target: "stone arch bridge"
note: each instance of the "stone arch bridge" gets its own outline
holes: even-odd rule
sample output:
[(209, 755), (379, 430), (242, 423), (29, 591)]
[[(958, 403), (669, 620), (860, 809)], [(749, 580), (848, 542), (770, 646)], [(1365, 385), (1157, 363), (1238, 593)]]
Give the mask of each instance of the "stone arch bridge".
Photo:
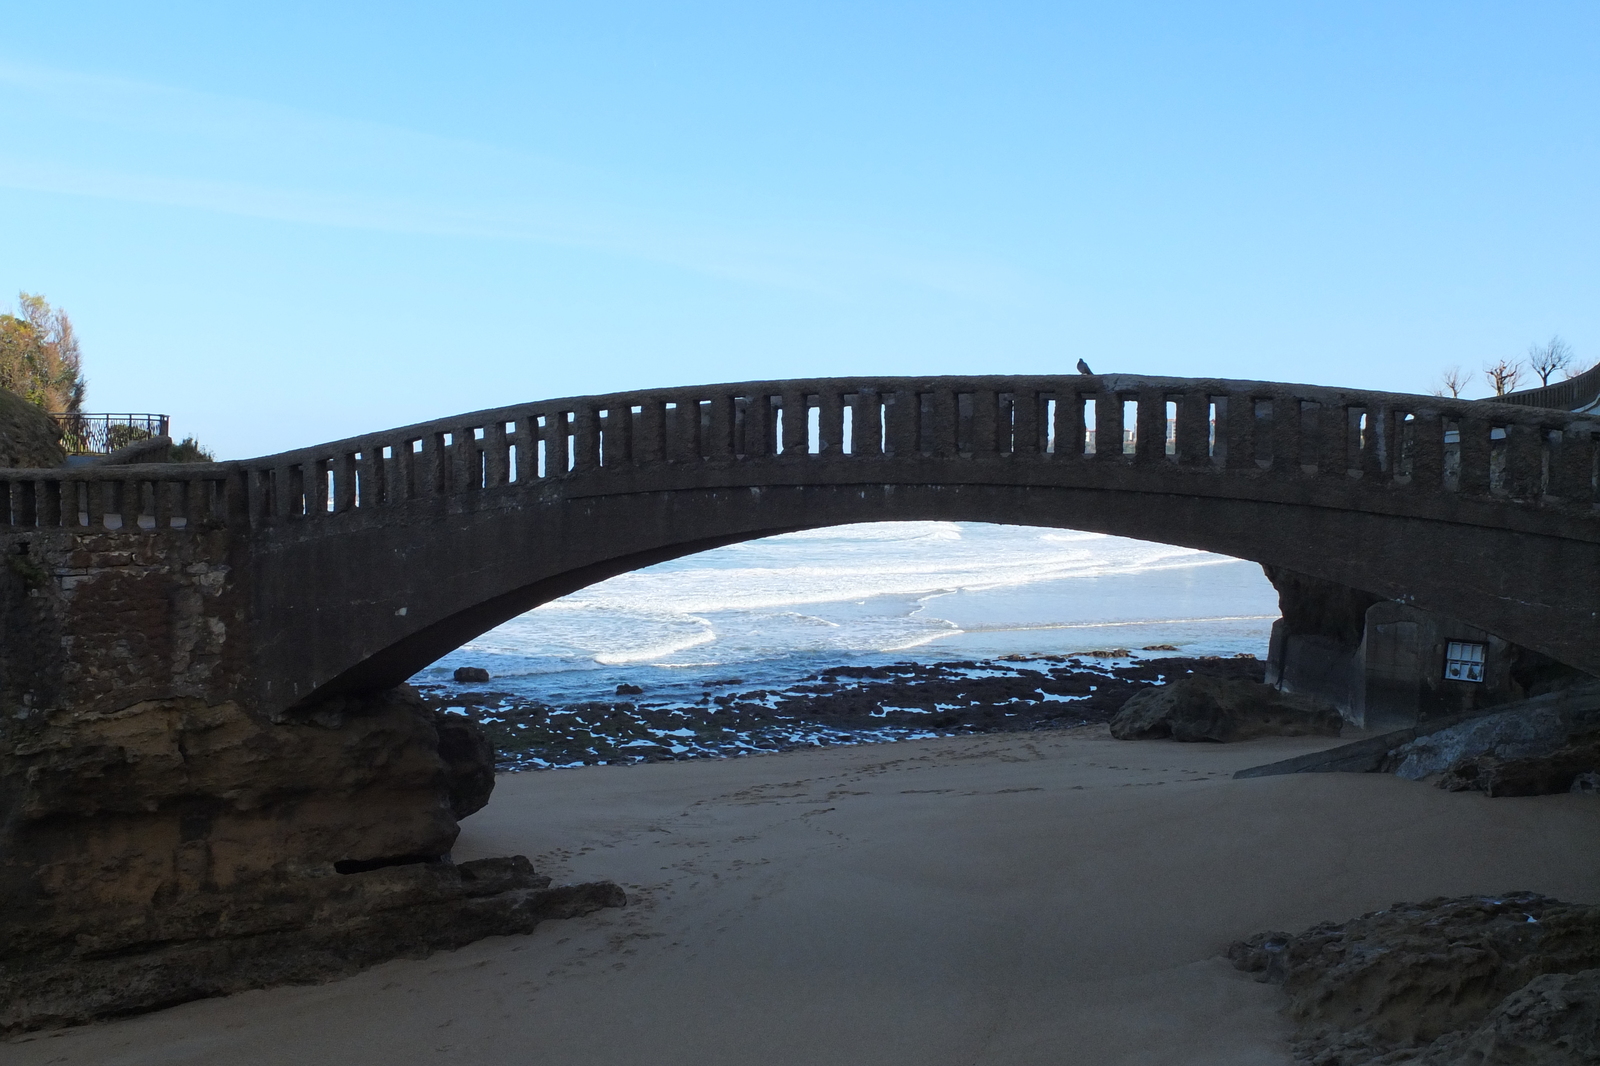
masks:
[(69, 704), (103, 709), (148, 697), (245, 698), (270, 714), (331, 696), (386, 689), (482, 631), (575, 588), (648, 564), (754, 537), (849, 522), (903, 519), (977, 520), (1097, 531), (1200, 548), (1274, 565), (1451, 615), (1580, 669), (1600, 673), (1600, 423), (1562, 410), (1263, 382), (1123, 376), (1019, 377), (793, 379), (542, 401), (467, 414), (252, 460), (204, 465), (0, 471), (0, 517), (13, 577), (33, 579), (35, 632), (6, 634), (6, 696), (31, 706)]
[(1077, 376), (773, 381), (548, 401), (485, 411), (238, 463), (0, 470), (0, 966), (0, 1030), (122, 1013), (279, 981), (318, 979), (363, 963), (467, 942), (623, 895), (550, 890), (520, 858), (451, 865), (458, 820), (484, 803), (494, 780), (486, 746), (461, 717), (435, 716), (396, 683), (466, 639), (524, 610), (604, 577), (683, 554), (778, 532), (874, 519), (964, 519), (1101, 531), (1225, 552), (1445, 613), (1581, 669), (1600, 672), (1600, 538), (1596, 422), (1553, 409), (1254, 382)]

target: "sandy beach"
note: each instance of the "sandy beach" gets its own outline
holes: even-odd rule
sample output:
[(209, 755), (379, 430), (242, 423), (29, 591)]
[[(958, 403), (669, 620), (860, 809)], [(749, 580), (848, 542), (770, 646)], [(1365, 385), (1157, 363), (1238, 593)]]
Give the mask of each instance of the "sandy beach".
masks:
[(1402, 899), (1526, 889), (1576, 901), (1600, 901), (1600, 801), (1577, 795), (1492, 800), (1377, 775), (1328, 774), (1232, 781), (1233, 770), (1337, 744), (1325, 738), (1259, 740), (1230, 746), (1116, 741), (1096, 726), (1074, 730), (948, 738), (753, 757), (501, 775), (490, 807), (465, 822), (456, 859), (522, 853), (559, 880), (613, 879), (627, 886), (632, 905), (420, 960), (388, 963), (343, 982), (252, 992), (125, 1020), (21, 1038), (0, 1047), (6, 1064), (386, 1064), (407, 1063), (740, 1064), (1282, 1064), (1288, 1061), (1279, 990), (1235, 971), (1220, 955), (1231, 941), (1268, 928), (1296, 931), (1319, 920), (1342, 920)]

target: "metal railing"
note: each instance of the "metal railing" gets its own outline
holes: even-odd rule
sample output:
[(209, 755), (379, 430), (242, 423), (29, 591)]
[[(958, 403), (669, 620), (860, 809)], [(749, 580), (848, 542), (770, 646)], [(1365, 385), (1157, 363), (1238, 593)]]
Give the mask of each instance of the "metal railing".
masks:
[(106, 454), (142, 440), (168, 435), (170, 422), (169, 415), (144, 413), (111, 414), (105, 413), (55, 413), (51, 415), (62, 428), (62, 444), (69, 455), (91, 455)]
[(1515, 405), (1574, 411), (1587, 409), (1600, 399), (1600, 363), (1588, 370), (1560, 382), (1510, 393), (1492, 398), (1496, 401)]

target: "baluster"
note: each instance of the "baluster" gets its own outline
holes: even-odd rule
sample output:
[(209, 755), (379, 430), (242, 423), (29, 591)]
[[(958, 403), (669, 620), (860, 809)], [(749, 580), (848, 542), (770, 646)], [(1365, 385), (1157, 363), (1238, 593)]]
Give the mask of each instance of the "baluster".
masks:
[(630, 465), (635, 461), (633, 440), (635, 427), (632, 406), (630, 402), (625, 401), (609, 408), (609, 422), (607, 428), (607, 446), (609, 451), (614, 453), (615, 459), (608, 455), (606, 459), (607, 464)]
[(1000, 422), (999, 399), (997, 391), (992, 389), (979, 389), (973, 392), (972, 453), (975, 458), (986, 458), (994, 456), (999, 449)]
[(1084, 418), (1084, 402), (1090, 396), (1068, 387), (1058, 392), (1056, 405), (1055, 448), (1055, 457), (1059, 459), (1078, 460), (1084, 457), (1087, 429)]
[(414, 450), (414, 439), (407, 438), (397, 441), (393, 446), (391, 459), (389, 461), (387, 482), (388, 497), (392, 502), (399, 503), (415, 498), (418, 494), (417, 483), (417, 454)]
[(501, 417), (497, 417), (484, 427), (484, 437), (482, 441), (483, 458), (483, 479), (485, 488), (495, 488), (502, 487), (509, 483), (509, 444), (505, 420)]
[(839, 388), (829, 385), (819, 394), (819, 451), (822, 456), (837, 457), (843, 455), (843, 404)]
[(1514, 423), (1506, 427), (1506, 449), (1503, 482), (1507, 494), (1516, 498), (1536, 498), (1542, 494), (1544, 477), (1543, 430), (1538, 427)]
[(408, 453), (411, 472), (412, 493), (416, 498), (431, 499), (441, 494), (447, 473), (445, 467), (446, 457), (444, 450), (443, 433), (429, 432), (419, 438), (420, 448)]
[(357, 497), (355, 452), (342, 451), (329, 461), (329, 468), (333, 471), (332, 500), (332, 510), (336, 513), (343, 513), (354, 509)]
[(1124, 423), (1121, 397), (1115, 393), (1102, 390), (1094, 395), (1096, 402), (1096, 446), (1095, 459), (1105, 461), (1120, 460), (1123, 455)]
[(107, 482), (95, 479), (85, 481), (85, 506), (88, 529), (102, 532), (105, 528)]
[(915, 458), (918, 453), (917, 433), (920, 416), (920, 399), (915, 389), (903, 389), (883, 394), (886, 414), (885, 419), (887, 434), (884, 446), (886, 453), (899, 458)]
[(952, 458), (959, 455), (959, 416), (957, 394), (954, 388), (942, 385), (933, 391), (933, 426), (932, 455), (941, 458)]
[(121, 483), (120, 513), (121, 517), (121, 530), (128, 532), (141, 528), (140, 519), (143, 513), (143, 483), (136, 479), (124, 479)]
[(1414, 412), (1412, 454), (1412, 471), (1411, 484), (1414, 489), (1429, 492), (1437, 492), (1443, 490), (1444, 468), (1444, 429), (1441, 414), (1436, 410), (1419, 410)]
[(1026, 457), (1036, 456), (1044, 450), (1044, 444), (1041, 435), (1043, 400), (1038, 390), (1031, 387), (1016, 389), (1013, 398), (1014, 426), (1013, 451), (1015, 455)]
[(1226, 429), (1225, 466), (1229, 469), (1253, 469), (1257, 467), (1255, 456), (1255, 398), (1247, 393), (1233, 393), (1226, 396), (1226, 414), (1218, 420), (1226, 424), (1218, 426), (1219, 438)]
[(771, 396), (764, 392), (751, 396), (745, 415), (746, 454), (751, 457), (767, 458), (775, 454), (774, 425), (774, 410)]
[(543, 428), (543, 435), (545, 447), (545, 476), (550, 478), (564, 476), (568, 470), (568, 425), (565, 411), (558, 409), (550, 409), (545, 412), (545, 424)]
[(58, 484), (58, 505), (60, 512), (62, 527), (80, 529), (83, 525), (83, 509), (82, 498), (83, 482), (75, 480), (64, 480)]
[(808, 411), (804, 390), (790, 390), (783, 391), (781, 402), (783, 415), (782, 424), (782, 455), (793, 456), (805, 455), (808, 451), (809, 440)]
[(1319, 476), (1348, 477), (1350, 451), (1349, 436), (1352, 418), (1349, 409), (1344, 403), (1324, 403), (1317, 412), (1317, 451), (1316, 460)]
[(54, 480), (40, 480), (35, 482), (35, 495), (38, 526), (50, 528), (58, 528), (62, 525), (61, 482)]
[(369, 510), (380, 508), (389, 502), (387, 461), (384, 457), (385, 444), (380, 440), (369, 439), (361, 443), (360, 458), (357, 462), (357, 473), (359, 493), (358, 507)]
[(307, 490), (307, 515), (320, 519), (326, 517), (329, 512), (330, 493), (329, 474), (333, 466), (331, 461), (325, 458), (315, 460), (305, 465), (309, 476)]
[(1460, 454), (1459, 491), (1465, 495), (1487, 495), (1490, 488), (1490, 464), (1491, 456), (1490, 433), (1491, 427), (1489, 421), (1481, 417), (1464, 414), (1458, 421), (1460, 444)]
[(150, 482), (151, 494), (151, 512), (153, 520), (153, 528), (157, 531), (170, 531), (173, 508), (170, 496), (171, 483), (161, 480), (154, 480)]
[(687, 416), (682, 399), (674, 399), (663, 404), (663, 458), (665, 462), (673, 463), (682, 461), (684, 426)]
[(736, 420), (735, 409), (736, 398), (730, 393), (716, 393), (710, 397), (707, 403), (701, 408), (700, 443), (700, 453), (705, 459), (723, 461), (733, 458), (736, 452), (735, 429)]
[(640, 401), (640, 407), (634, 440), (635, 461), (642, 464), (657, 463), (663, 460), (663, 426), (664, 418), (663, 401), (657, 398), (647, 397)]
[(1167, 421), (1166, 416), (1166, 397), (1163, 391), (1152, 389), (1142, 389), (1136, 395), (1135, 436), (1135, 461), (1142, 463), (1166, 462)]
[(1388, 448), (1389, 442), (1385, 436), (1388, 408), (1380, 405), (1366, 408), (1366, 426), (1361, 439), (1361, 468), (1363, 478), (1370, 481), (1381, 481), (1389, 463)]
[(678, 438), (676, 456), (681, 462), (696, 463), (702, 459), (701, 407), (696, 396), (678, 401), (676, 433)]
[[(516, 447), (516, 480), (519, 485), (525, 485), (537, 479), (538, 472), (537, 451), (537, 423), (536, 416), (530, 413), (523, 413), (515, 419), (508, 443)], [(625, 415), (631, 423), (631, 413)]]
[(272, 472), (272, 513), (283, 519), (300, 516), (302, 500), (295, 486), (299, 479), (299, 467), (284, 463)]
[(1210, 399), (1205, 392), (1187, 392), (1177, 397), (1177, 459), (1181, 465), (1199, 465), (1208, 463), (1210, 458)]
[(858, 456), (877, 457), (882, 455), (883, 445), (881, 402), (877, 393), (874, 389), (863, 388), (857, 392), (853, 420), (853, 437), (854, 451)]
[(1550, 494), (1578, 504), (1593, 501), (1594, 440), (1592, 430), (1568, 428), (1555, 434), (1550, 466)]
[(214, 517), (235, 528), (248, 528), (251, 522), (249, 487), (250, 471), (238, 470), (229, 474), (216, 483), (217, 497), (215, 501)]
[(1300, 399), (1290, 394), (1277, 394), (1272, 397), (1272, 466), (1273, 470), (1293, 474), (1300, 473), (1302, 416)]
[(591, 404), (579, 404), (573, 413), (572, 427), (574, 440), (573, 449), (573, 471), (579, 473), (591, 472), (600, 466), (599, 421), (597, 411)]
[(188, 477), (177, 484), (179, 506), (174, 507), (175, 517), (181, 517), (185, 530), (194, 531), (212, 523), (211, 481), (196, 477)]
[(456, 494), (479, 487), (481, 464), (478, 455), (476, 436), (473, 426), (450, 430), (451, 442), (442, 453), (445, 457), (445, 477), (444, 490), (446, 494)]

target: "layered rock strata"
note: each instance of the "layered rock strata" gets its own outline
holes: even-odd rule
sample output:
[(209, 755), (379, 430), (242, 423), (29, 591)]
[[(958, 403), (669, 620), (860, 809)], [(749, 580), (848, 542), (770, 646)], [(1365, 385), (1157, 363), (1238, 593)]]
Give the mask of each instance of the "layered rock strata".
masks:
[(1377, 1066), (1381, 1063), (1572, 1066), (1600, 1061), (1600, 906), (1570, 904), (1529, 893), (1513, 893), (1498, 897), (1438, 898), (1415, 904), (1401, 903), (1341, 924), (1323, 923), (1298, 935), (1263, 933), (1232, 946), (1228, 952), (1236, 967), (1282, 985), (1289, 999), (1287, 1010), (1297, 1029), (1293, 1050), (1296, 1061), (1321, 1066)]
[(486, 935), (528, 932), (538, 920), (623, 903), (621, 889), (603, 884), (554, 889), (520, 857), (452, 866), (447, 859), (461, 818), (482, 807), (493, 787), (493, 749), (470, 721), (453, 716), (438, 719), (405, 687), (368, 697), (332, 700), (271, 720), (233, 702), (210, 704), (195, 698), (141, 701), (117, 712), (34, 716), (12, 724), (0, 745), (0, 780), (5, 782), (4, 856), (0, 863), (7, 906), (0, 914), (0, 1030), (76, 1022), (264, 985), (327, 979), (385, 959), (459, 946)]

